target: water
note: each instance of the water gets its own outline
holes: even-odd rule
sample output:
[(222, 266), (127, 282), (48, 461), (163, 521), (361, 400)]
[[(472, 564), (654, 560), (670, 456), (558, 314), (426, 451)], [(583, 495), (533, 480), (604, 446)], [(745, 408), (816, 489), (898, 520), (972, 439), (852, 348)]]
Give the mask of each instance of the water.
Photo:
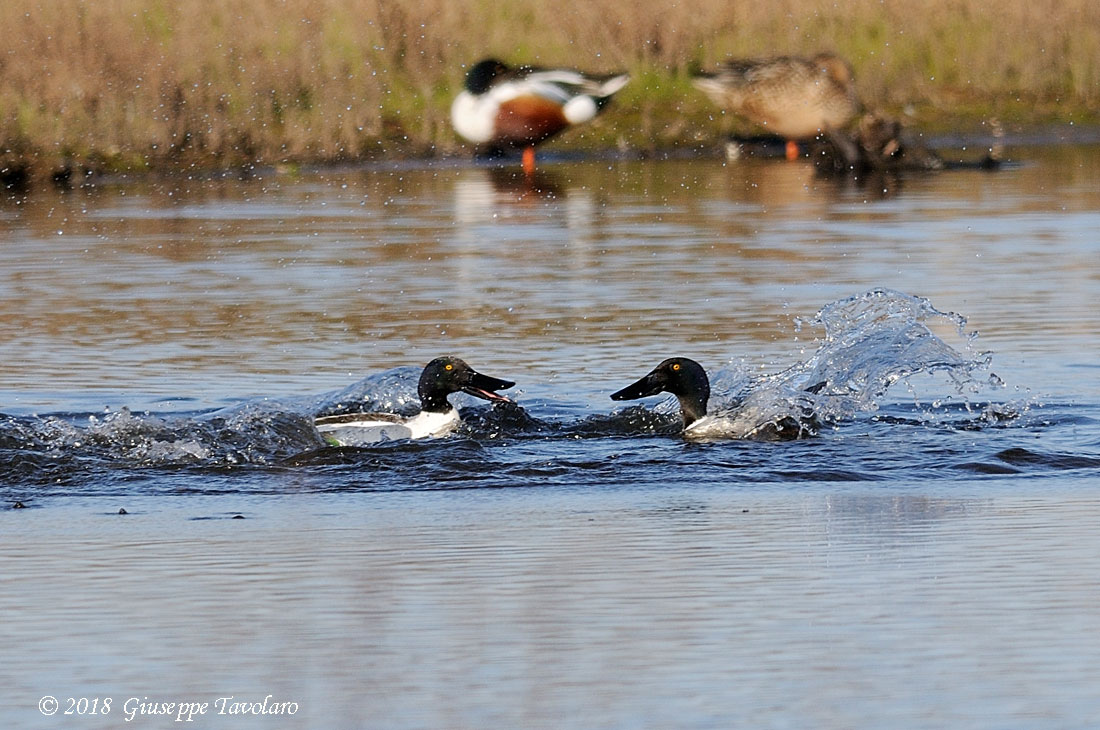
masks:
[[(412, 166), (210, 180), (124, 181), (61, 193), (42, 191), (0, 202), (0, 343), (0, 501), (0, 530), (4, 726), (163, 727), (166, 718), (125, 714), (125, 703), (209, 702), (203, 726), (538, 727), (1090, 727), (1100, 712), (1096, 517), (1100, 508), (1100, 370), (1096, 367), (1100, 148), (1057, 146), (1009, 149), (1014, 164), (994, 173), (963, 170), (866, 186), (817, 179), (805, 165), (764, 161), (566, 162), (548, 165), (533, 183), (508, 171), (462, 165)], [(512, 408), (455, 395), (467, 422), (452, 438), (351, 449), (327, 448), (311, 427), (311, 415), (352, 407), (416, 411), (415, 380), (425, 361), (455, 353), (484, 373), (517, 381)], [(711, 411), (727, 419), (726, 438), (684, 441), (674, 399), (617, 404), (607, 397), (673, 354), (696, 358), (712, 376)], [(111, 714), (47, 719), (36, 707), (41, 697), (113, 699)], [(218, 696), (258, 702), (297, 702), (295, 716), (248, 718), (215, 715)]]

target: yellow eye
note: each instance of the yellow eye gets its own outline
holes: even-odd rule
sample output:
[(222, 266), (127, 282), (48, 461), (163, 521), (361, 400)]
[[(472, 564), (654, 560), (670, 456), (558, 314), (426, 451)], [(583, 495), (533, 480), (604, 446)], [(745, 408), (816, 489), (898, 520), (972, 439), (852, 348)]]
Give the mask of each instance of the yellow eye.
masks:
[(454, 365), (449, 363), (445, 365), (445, 370), (450, 371), (454, 370)]
[(674, 371), (678, 371), (681, 369), (681, 365), (678, 363), (676, 363), (672, 365), (672, 370)]

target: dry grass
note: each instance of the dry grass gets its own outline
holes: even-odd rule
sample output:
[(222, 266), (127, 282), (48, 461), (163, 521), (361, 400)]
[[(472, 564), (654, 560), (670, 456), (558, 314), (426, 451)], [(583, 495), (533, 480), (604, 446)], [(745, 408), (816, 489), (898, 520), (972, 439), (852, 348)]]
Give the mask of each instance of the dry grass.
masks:
[(590, 2), (393, 0), (5, 0), (0, 9), (0, 165), (27, 164), (46, 170), (66, 163), (109, 170), (175, 166), (221, 167), (252, 162), (316, 161), (449, 152), (458, 146), (447, 119), (450, 99), (460, 86), (464, 65), (490, 54), (515, 62), (568, 65), (594, 71), (629, 70), (636, 76), (601, 122), (571, 140), (653, 147), (712, 139), (719, 133), (710, 104), (690, 88), (688, 72), (726, 57), (835, 51), (851, 59), (861, 94), (870, 106), (892, 112), (908, 107), (920, 121), (976, 122), (986, 114), (1023, 122), (1095, 121), (1100, 102), (1100, 4), (1093, 0), (927, 0), (857, 0), (829, 5), (803, 0), (751, 4), (712, 0)]

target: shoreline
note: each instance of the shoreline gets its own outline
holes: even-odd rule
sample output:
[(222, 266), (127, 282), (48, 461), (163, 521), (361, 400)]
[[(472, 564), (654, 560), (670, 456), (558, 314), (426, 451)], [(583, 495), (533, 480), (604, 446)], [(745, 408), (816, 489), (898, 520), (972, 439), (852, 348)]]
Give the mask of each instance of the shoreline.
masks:
[[(20, 169), (0, 168), (0, 190), (17, 192), (47, 186), (62, 189), (148, 180), (249, 178), (338, 172), (515, 167), (519, 171), (519, 154), (498, 158), (478, 158), (458, 144), (455, 149), (414, 154), (379, 155), (354, 159), (332, 160), (321, 159), (284, 162), (244, 161), (226, 166), (166, 165), (127, 170), (63, 169), (44, 170), (30, 166)], [(569, 137), (554, 141), (538, 151), (541, 164), (571, 162), (623, 162), (657, 160), (725, 160), (724, 146), (733, 141), (751, 148), (746, 158), (766, 159), (782, 157), (782, 138), (766, 135), (730, 135), (724, 139), (674, 145), (658, 149), (603, 147), (570, 144)], [(971, 132), (925, 133), (906, 127), (904, 134), (932, 151), (967, 150), (973, 147), (1033, 147), (1100, 144), (1100, 124), (1081, 125), (1071, 122), (1022, 127), (998, 135), (976, 124)]]
[(984, 0), (934, 0), (921, 6), (866, 0), (831, 6), (798, 0), (776, 7), (687, 0), (662, 9), (658, 19), (642, 0), (624, 0), (602, 7), (580, 2), (454, 5), (434, 0), (386, 5), (358, 0), (247, 0), (216, 8), (196, 0), (162, 3), (122, 0), (114, 3), (0, 4), (0, 47), (8, 49), (0, 63), (0, 177), (6, 185), (24, 178), (67, 184), (90, 173), (193, 172), (254, 166), (336, 165), (461, 156), (465, 149), (451, 127), (449, 110), (471, 64), (488, 57), (547, 68), (570, 67), (593, 73), (628, 73), (631, 78), (602, 116), (547, 146), (584, 152), (612, 150), (655, 157), (671, 150), (719, 148), (731, 134), (759, 134), (759, 130), (723, 111), (693, 85), (692, 76), (729, 59), (834, 53), (849, 62), (862, 107), (929, 135), (976, 135), (989, 124), (1009, 132), (1063, 125), (1100, 125), (1100, 6), (1092, 0), (1068, 0), (1048, 9), (1018, 0), (991, 6)]

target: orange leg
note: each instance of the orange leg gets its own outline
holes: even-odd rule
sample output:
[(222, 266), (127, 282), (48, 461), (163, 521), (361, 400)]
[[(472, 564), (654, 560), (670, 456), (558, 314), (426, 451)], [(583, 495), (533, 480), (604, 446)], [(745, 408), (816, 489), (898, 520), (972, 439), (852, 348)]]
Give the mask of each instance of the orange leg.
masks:
[(787, 140), (785, 150), (787, 160), (792, 161), (797, 160), (800, 154), (797, 143), (793, 140)]
[(522, 164), (524, 172), (529, 176), (534, 174), (535, 168), (535, 150), (534, 146), (529, 146), (524, 148), (522, 156)]

